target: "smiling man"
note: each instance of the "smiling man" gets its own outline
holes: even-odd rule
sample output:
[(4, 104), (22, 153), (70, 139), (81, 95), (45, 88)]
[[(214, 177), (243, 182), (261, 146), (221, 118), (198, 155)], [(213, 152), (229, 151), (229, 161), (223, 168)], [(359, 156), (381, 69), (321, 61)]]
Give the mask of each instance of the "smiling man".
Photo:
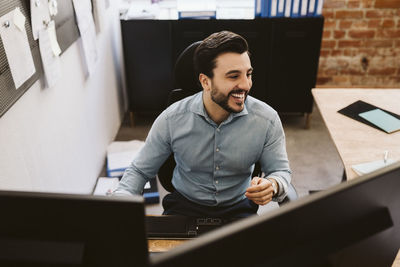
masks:
[[(165, 197), (163, 201), (164, 214), (170, 214), (200, 217), (207, 216), (229, 218), (246, 217), (256, 213), (259, 205), (265, 205), (272, 200), (281, 201), (286, 195), (288, 185), (291, 179), (286, 149), (284, 132), (277, 112), (265, 103), (247, 95), (252, 87), (252, 68), (246, 40), (239, 35), (228, 31), (222, 31), (209, 36), (195, 49), (194, 64), (203, 91), (175, 103), (166, 109), (155, 121), (149, 133), (144, 146), (125, 173), (115, 194), (141, 194), (145, 183), (155, 175), (162, 164), (173, 153), (177, 164), (174, 170), (172, 181), (175, 191)], [(264, 175), (251, 177), (256, 162), (260, 163)]]

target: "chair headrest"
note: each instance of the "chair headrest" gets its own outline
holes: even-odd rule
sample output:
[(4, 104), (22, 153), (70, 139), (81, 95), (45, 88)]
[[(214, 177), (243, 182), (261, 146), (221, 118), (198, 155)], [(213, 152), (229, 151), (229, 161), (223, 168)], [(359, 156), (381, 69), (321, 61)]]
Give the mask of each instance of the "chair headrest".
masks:
[(188, 91), (197, 92), (201, 90), (199, 85), (198, 78), (195, 74), (193, 60), (194, 52), (201, 42), (202, 41), (198, 41), (193, 43), (184, 50), (179, 56), (176, 62), (174, 69), (174, 88), (179, 88)]

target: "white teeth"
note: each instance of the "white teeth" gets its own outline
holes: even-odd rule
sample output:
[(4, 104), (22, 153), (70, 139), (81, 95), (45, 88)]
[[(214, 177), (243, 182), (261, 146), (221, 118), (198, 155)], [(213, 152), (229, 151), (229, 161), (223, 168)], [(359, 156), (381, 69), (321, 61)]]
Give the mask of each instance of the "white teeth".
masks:
[(231, 95), (237, 98), (244, 98), (244, 94), (233, 94)]

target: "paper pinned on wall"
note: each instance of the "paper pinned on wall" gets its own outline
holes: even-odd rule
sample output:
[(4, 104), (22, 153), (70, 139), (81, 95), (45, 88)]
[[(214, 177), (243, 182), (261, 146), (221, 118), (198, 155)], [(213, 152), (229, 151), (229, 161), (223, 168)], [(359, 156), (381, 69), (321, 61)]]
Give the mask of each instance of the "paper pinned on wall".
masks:
[(55, 27), (55, 23), (56, 22), (52, 21), (48, 24), (47, 31), (49, 36), (51, 47), (52, 53), (53, 51), (54, 56), (58, 57), (61, 53), (61, 50), (58, 43), (56, 33)]
[(13, 21), (15, 25), (20, 31), (24, 31), (25, 29), (25, 23), (26, 19), (25, 17), (20, 10), (20, 9), (18, 6), (14, 11), (13, 17)]
[[(45, 77), (47, 88), (51, 88), (56, 84), (59, 79), (61, 75), (60, 58), (59, 60), (58, 54), (54, 53), (52, 46), (52, 31), (55, 31), (54, 27), (50, 28), (42, 29), (39, 33), (39, 46)], [(54, 25), (54, 21), (52, 21), (53, 27)]]
[[(22, 29), (18, 29), (14, 22), (15, 12), (20, 12), (19, 9), (16, 9), (4, 15), (0, 19), (0, 33), (6, 55), (13, 79), (16, 89), (17, 89), (26, 81), (36, 72), (26, 32), (24, 26)], [(21, 15), (23, 16), (22, 12), (21, 14), (17, 14), (17, 17)], [(20, 20), (21, 18), (16, 19)]]
[(31, 0), (31, 17), (32, 31), (34, 39), (35, 40), (39, 39), (39, 32), (46, 27), (46, 22), (47, 24), (50, 20), (48, 1), (49, 0)]
[(96, 32), (92, 12), (91, 0), (73, 0), (74, 8), (77, 20), (79, 30), (81, 37), (85, 61), (88, 73), (91, 74), (94, 72), (95, 67), (98, 57), (96, 42)]

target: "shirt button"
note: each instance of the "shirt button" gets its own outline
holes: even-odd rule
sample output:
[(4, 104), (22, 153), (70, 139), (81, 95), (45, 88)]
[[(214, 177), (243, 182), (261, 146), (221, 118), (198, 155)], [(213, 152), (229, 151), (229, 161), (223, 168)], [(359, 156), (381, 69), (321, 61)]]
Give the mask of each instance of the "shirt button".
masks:
[(215, 183), (218, 184), (218, 180), (216, 180)]
[(219, 152), (219, 148), (216, 148), (216, 152)]
[(219, 166), (216, 166), (216, 170), (219, 170)]

